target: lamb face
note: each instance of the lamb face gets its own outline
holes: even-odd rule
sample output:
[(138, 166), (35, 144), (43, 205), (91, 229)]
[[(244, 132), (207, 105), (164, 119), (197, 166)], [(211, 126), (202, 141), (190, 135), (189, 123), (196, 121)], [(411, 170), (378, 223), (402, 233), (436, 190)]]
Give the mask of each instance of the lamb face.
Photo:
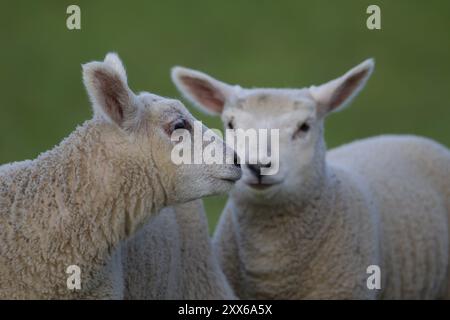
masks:
[[(94, 117), (109, 129), (102, 131), (104, 141), (108, 141), (109, 147), (133, 162), (138, 166), (148, 164), (148, 171), (151, 176), (150, 169), (156, 171), (159, 178), (157, 183), (164, 193), (167, 204), (179, 203), (188, 201), (209, 195), (221, 193), (228, 191), (236, 180), (240, 178), (240, 169), (234, 164), (213, 165), (203, 164), (175, 164), (171, 159), (171, 153), (175, 143), (170, 137), (175, 130), (181, 129), (192, 130), (195, 120), (180, 101), (162, 97), (146, 92), (134, 94), (127, 85), (127, 76), (121, 61), (116, 54), (108, 54), (103, 62), (93, 62), (83, 65), (83, 79), (93, 105)], [(226, 149), (225, 145), (221, 139), (215, 139), (212, 143), (216, 144), (218, 148)], [(228, 151), (223, 153), (233, 156), (233, 152)]]
[(323, 135), (324, 117), (331, 112), (339, 109), (346, 105), (364, 85), (373, 70), (373, 60), (367, 60), (351, 70), (341, 77), (320, 86), (300, 89), (244, 89), (238, 86), (231, 86), (200, 72), (176, 66), (172, 72), (172, 79), (184, 96), (203, 110), (213, 114), (220, 114), (226, 129), (279, 129), (279, 156), (272, 157), (272, 161), (280, 161), (276, 165), (279, 169), (275, 175), (261, 175), (261, 165), (243, 165), (243, 178), (237, 182), (233, 194), (236, 199), (269, 203), (284, 202), (286, 197), (298, 199), (299, 194), (308, 198), (325, 173), (325, 156), (326, 150)]

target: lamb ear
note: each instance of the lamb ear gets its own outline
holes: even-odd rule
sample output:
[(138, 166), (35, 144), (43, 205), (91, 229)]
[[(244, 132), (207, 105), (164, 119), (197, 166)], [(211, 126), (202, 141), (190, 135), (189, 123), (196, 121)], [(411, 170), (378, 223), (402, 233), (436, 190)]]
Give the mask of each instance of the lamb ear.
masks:
[(116, 54), (108, 54), (103, 62), (91, 62), (83, 65), (83, 79), (84, 83), (93, 105), (94, 113), (102, 115), (105, 118), (123, 128), (126, 121), (134, 117), (137, 110), (137, 106), (134, 93), (129, 88), (126, 81), (126, 73), (120, 60)]
[(232, 92), (233, 87), (209, 76), (201, 72), (179, 66), (172, 68), (171, 74), (172, 80), (180, 92), (190, 101), (202, 110), (210, 114), (220, 114), (223, 110), (225, 104)]
[(110, 52), (112, 53), (108, 53), (105, 57), (104, 62), (113, 68), (122, 77), (125, 82), (127, 82), (127, 77), (124, 65), (119, 57), (116, 52)]
[(311, 94), (318, 104), (318, 111), (320, 115), (325, 115), (330, 112), (340, 110), (350, 103), (351, 101), (359, 92), (363, 88), (371, 74), (374, 68), (374, 59), (368, 59), (355, 67), (342, 76), (319, 86), (313, 86), (309, 88)]

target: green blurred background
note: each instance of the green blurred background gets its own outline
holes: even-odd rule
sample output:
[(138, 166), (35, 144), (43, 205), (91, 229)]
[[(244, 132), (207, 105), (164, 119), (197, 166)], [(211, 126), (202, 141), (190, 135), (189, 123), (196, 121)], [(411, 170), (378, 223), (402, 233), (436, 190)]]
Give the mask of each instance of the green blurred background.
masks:
[[(365, 90), (345, 112), (334, 115), (327, 121), (326, 139), (330, 148), (354, 139), (384, 133), (412, 133), (430, 137), (450, 146), (450, 1), (439, 0), (420, 1), (406, 0), (384, 1), (346, 0), (270, 1), (266, 0), (226, 1), (164, 1), (16, 1), (2, 2), (0, 17), (1, 48), (0, 53), (0, 163), (32, 158), (55, 145), (72, 131), (75, 126), (91, 116), (91, 109), (81, 81), (81, 63), (102, 59), (108, 51), (117, 51), (127, 66), (130, 85), (135, 91), (152, 91), (160, 95), (180, 97), (170, 80), (169, 71), (173, 65), (182, 65), (202, 70), (229, 83), (238, 83), (244, 86), (302, 87), (330, 80), (368, 57), (375, 57), (377, 65), (373, 76)], [(382, 30), (371, 31), (366, 28), (366, 9), (369, 4), (379, 4), (382, 14)], [(66, 27), (66, 7), (74, 3), (81, 7), (81, 30), (70, 31)], [(212, 231), (225, 202), (225, 197), (213, 197), (205, 200)], [(189, 108), (210, 127), (221, 128), (220, 119), (206, 116)]]

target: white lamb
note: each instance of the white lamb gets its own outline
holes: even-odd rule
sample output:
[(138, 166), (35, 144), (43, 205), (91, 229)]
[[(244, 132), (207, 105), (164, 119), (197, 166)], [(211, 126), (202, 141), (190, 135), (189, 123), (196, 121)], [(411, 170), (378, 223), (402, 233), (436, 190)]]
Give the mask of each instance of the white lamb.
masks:
[[(450, 151), (443, 146), (428, 139), (412, 136), (382, 136), (358, 141), (327, 152), (323, 136), (325, 115), (344, 107), (364, 86), (373, 69), (373, 60), (367, 60), (340, 77), (323, 85), (300, 89), (246, 89), (226, 84), (200, 72), (179, 67), (173, 69), (172, 78), (179, 89), (187, 98), (206, 111), (221, 115), (226, 128), (280, 128), (280, 147), (279, 172), (274, 175), (261, 175), (261, 165), (248, 165), (243, 168), (243, 177), (236, 185), (219, 222), (214, 241), (223, 269), (239, 298), (285, 299), (344, 298), (371, 299), (424, 298), (429, 299), (449, 297), (449, 230), (450, 194)], [(381, 271), (381, 289), (377, 289), (376, 268), (367, 268), (372, 265), (379, 266)]]
[[(124, 294), (124, 279), (122, 267), (122, 241), (128, 238), (154, 214), (166, 206), (193, 200), (203, 196), (228, 191), (235, 180), (240, 177), (240, 171), (235, 165), (176, 165), (170, 160), (173, 143), (169, 137), (174, 130), (183, 128), (191, 130), (194, 119), (179, 101), (160, 97), (149, 93), (134, 94), (128, 87), (125, 70), (116, 54), (108, 54), (103, 62), (93, 62), (83, 65), (83, 80), (93, 104), (94, 117), (79, 127), (56, 147), (33, 160), (4, 165), (0, 167), (0, 298), (122, 298)], [(66, 269), (71, 265), (77, 265), (81, 271), (81, 290), (68, 290)], [(222, 141), (216, 140), (216, 144), (224, 145)]]
[(207, 223), (202, 201), (198, 200), (163, 209), (160, 214), (151, 217), (148, 223), (125, 243), (123, 256), (125, 281), (125, 299), (235, 299), (235, 296), (219, 265), (218, 260), (213, 251), (208, 231)]

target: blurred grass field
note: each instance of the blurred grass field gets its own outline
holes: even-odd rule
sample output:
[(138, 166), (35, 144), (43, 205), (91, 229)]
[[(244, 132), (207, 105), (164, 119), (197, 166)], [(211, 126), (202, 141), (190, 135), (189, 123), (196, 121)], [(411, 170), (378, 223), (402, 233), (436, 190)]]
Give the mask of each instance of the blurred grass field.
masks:
[[(329, 118), (326, 133), (328, 146), (333, 147), (351, 140), (384, 133), (411, 133), (430, 137), (450, 147), (450, 1), (432, 0), (428, 1), (410, 0), (384, 1), (346, 0), (270, 1), (266, 0), (228, 1), (146, 1), (124, 2), (96, 1), (20, 1), (3, 3), (0, 13), (0, 36), (2, 40), (0, 57), (0, 164), (34, 157), (53, 146), (91, 115), (91, 109), (81, 81), (81, 63), (102, 59), (109, 50), (118, 52), (127, 67), (130, 85), (136, 91), (150, 91), (165, 96), (180, 97), (170, 80), (169, 72), (172, 65), (182, 65), (201, 70), (227, 82), (248, 86), (301, 87), (330, 80), (368, 57), (376, 57), (376, 70), (366, 88), (348, 109)], [(366, 9), (369, 4), (379, 4), (382, 14), (382, 30), (372, 32), (366, 28)], [(66, 7), (77, 3), (81, 8), (81, 31), (71, 31), (66, 28)], [(225, 197), (210, 197), (205, 202), (212, 231), (225, 202)], [(188, 105), (193, 113), (210, 127), (221, 128), (219, 119), (201, 114)]]

